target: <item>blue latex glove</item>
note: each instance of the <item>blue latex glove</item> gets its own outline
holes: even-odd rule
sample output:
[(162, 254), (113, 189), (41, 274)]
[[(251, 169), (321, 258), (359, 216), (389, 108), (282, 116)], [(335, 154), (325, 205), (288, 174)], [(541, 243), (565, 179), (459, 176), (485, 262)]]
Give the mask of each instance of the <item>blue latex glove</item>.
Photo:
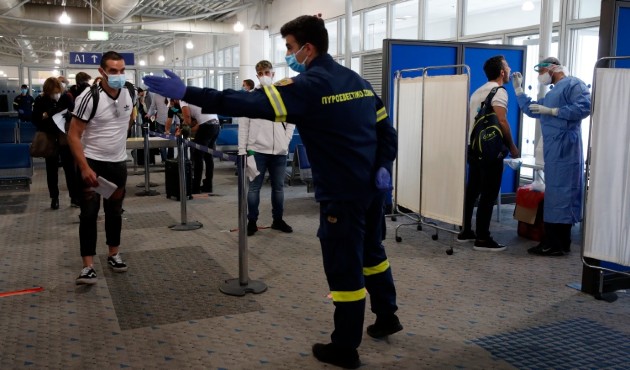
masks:
[(184, 83), (177, 74), (169, 70), (164, 70), (164, 73), (168, 76), (167, 78), (155, 76), (147, 76), (143, 77), (144, 84), (149, 87), (150, 91), (159, 94), (159, 95), (173, 99), (182, 99), (186, 92), (186, 87)]
[(375, 180), (375, 184), (378, 190), (383, 191), (388, 191), (393, 189), (393, 187), (391, 183), (391, 176), (389, 172), (386, 168), (382, 167), (380, 167), (377, 172), (376, 175)]

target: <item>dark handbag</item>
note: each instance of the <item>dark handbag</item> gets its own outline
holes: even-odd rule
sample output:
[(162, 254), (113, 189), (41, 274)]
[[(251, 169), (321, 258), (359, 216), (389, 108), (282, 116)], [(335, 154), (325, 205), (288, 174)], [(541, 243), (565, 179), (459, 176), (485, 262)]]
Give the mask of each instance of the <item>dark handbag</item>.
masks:
[(30, 146), (30, 153), (32, 157), (42, 157), (44, 158), (53, 156), (57, 154), (58, 144), (55, 136), (51, 134), (41, 131), (37, 131), (34, 136), (33, 140)]

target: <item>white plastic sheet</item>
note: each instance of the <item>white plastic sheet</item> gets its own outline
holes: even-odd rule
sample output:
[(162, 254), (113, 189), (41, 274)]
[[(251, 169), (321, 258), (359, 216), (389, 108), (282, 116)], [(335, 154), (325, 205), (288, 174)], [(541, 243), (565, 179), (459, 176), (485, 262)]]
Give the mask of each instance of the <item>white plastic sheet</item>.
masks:
[(590, 180), (588, 186), (586, 209), (584, 251), (585, 256), (630, 267), (630, 144), (630, 87), (630, 69), (611, 69), (603, 68), (596, 71), (596, 91), (591, 140)]
[[(466, 116), (468, 108), (468, 75), (448, 75), (422, 78), (402, 79), (400, 83), (398, 115), (398, 132), (399, 142), (397, 183), (396, 187), (397, 203), (425, 217), (455, 225), (462, 225), (465, 184)], [(423, 97), (422, 88), (425, 83), (425, 91)]]

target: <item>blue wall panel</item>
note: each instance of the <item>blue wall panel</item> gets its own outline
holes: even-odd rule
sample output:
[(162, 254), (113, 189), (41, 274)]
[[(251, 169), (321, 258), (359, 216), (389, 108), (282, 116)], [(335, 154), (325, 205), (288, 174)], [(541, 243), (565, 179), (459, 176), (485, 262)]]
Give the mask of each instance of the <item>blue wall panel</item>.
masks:
[[(616, 28), (616, 35), (615, 56), (630, 56), (630, 37), (627, 36), (630, 35), (630, 7), (619, 7)], [(630, 60), (623, 60), (615, 62), (615, 67), (620, 68), (630, 68)]]
[[(488, 81), (483, 70), (483, 65), (487, 59), (497, 55), (503, 55), (508, 63), (513, 72), (519, 71), (523, 73), (524, 50), (507, 49), (500, 47), (490, 47), (483, 45), (475, 46), (465, 45), (463, 49), (463, 63), (469, 66), (471, 70), (471, 83), (470, 94)], [(509, 96), (507, 118), (511, 128), (513, 138), (518, 148), (520, 141), (520, 111), (512, 85), (510, 83), (505, 86)], [(510, 193), (515, 192), (518, 185), (516, 172), (507, 166), (504, 171), (501, 189), (502, 193)]]

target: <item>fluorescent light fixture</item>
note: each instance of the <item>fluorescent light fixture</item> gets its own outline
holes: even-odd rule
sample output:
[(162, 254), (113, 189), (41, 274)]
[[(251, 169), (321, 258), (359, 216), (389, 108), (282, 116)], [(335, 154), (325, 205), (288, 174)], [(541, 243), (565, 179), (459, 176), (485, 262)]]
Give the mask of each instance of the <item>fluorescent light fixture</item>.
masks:
[(64, 10), (59, 18), (59, 22), (62, 24), (69, 24), (71, 23), (71, 19), (68, 15), (66, 11)]
[(105, 31), (97, 31), (89, 30), (88, 33), (88, 40), (103, 41), (109, 40), (109, 32)]
[(534, 6), (533, 2), (528, 0), (523, 3), (522, 8), (523, 11), (530, 11), (534, 10), (535, 6)]
[(143, 60), (140, 60), (139, 63), (140, 66), (145, 66), (146, 64), (147, 63)]
[(244, 29), (244, 25), (239, 21), (238, 21), (234, 24), (233, 28), (235, 32), (242, 32)]
[(61, 57), (63, 55), (62, 51), (58, 49), (58, 50), (55, 51), (55, 56), (57, 57)]
[(165, 57), (162, 55), (161, 54), (158, 58), (158, 61), (163, 62), (165, 61)]
[(194, 43), (193, 45), (192, 41), (189, 40), (186, 44), (187, 45), (185, 45), (187, 49), (193, 49), (194, 47)]
[(59, 58), (56, 58), (54, 61), (55, 64), (60, 64), (61, 62)]

